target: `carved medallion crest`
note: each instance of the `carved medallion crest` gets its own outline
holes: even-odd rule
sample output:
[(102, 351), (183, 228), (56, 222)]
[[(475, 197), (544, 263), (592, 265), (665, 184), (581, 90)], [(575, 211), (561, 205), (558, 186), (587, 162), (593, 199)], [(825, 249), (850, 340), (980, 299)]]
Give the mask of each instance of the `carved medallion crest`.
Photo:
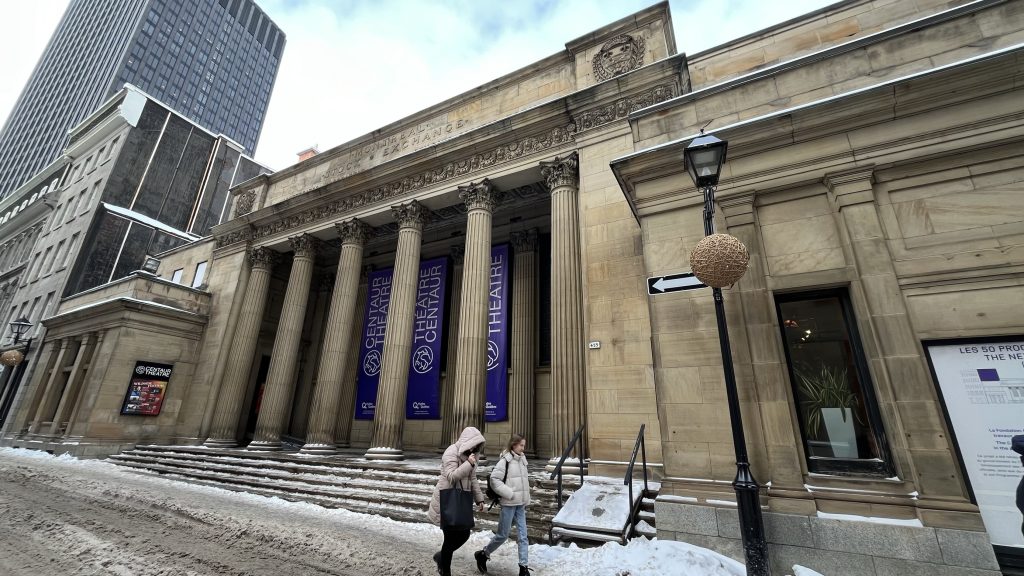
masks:
[(613, 38), (604, 44), (601, 49), (594, 57), (592, 61), (594, 73), (598, 81), (603, 81), (638, 68), (643, 64), (645, 43), (643, 37), (639, 35), (635, 37), (627, 34), (623, 34)]

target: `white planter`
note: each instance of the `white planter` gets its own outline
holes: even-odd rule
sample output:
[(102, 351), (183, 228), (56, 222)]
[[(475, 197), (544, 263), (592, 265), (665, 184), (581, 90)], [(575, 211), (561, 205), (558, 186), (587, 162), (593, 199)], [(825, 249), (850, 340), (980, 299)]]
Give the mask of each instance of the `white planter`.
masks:
[(859, 457), (852, 410), (848, 408), (822, 408), (821, 413), (835, 458), (855, 458)]

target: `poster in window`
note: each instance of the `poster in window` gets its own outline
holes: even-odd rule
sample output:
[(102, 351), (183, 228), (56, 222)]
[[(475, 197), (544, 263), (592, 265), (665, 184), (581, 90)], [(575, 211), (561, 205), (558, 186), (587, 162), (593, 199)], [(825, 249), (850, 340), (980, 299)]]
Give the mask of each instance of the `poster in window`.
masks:
[(1016, 491), (1024, 470), (1020, 456), (1011, 450), (1011, 437), (1024, 433), (1024, 338), (1015, 340), (981, 340), (957, 344), (932, 344), (927, 346), (928, 356), (939, 387), (965, 470), (987, 531), (994, 545), (1024, 548), (1024, 536), (1021, 529), (1022, 517), (1015, 504)]
[(129, 385), (121, 410), (122, 415), (158, 416), (160, 413), (166, 392), (167, 385), (172, 373), (173, 365), (138, 361), (133, 370)]

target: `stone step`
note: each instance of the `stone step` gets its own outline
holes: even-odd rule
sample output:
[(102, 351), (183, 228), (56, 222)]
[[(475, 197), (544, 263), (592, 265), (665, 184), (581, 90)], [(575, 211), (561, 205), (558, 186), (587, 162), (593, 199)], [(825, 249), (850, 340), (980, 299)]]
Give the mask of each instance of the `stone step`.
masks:
[(554, 538), (558, 540), (571, 542), (581, 547), (594, 546), (599, 546), (609, 542), (625, 543), (625, 539), (620, 533), (619, 535), (600, 532), (594, 532), (576, 529), (565, 528), (555, 526), (551, 531)]
[[(354, 457), (329, 457), (301, 456), (287, 452), (266, 453), (192, 447), (142, 446), (110, 457), (108, 461), (139, 473), (152, 474), (198, 484), (351, 510), (356, 512), (377, 514), (407, 522), (427, 522), (426, 511), (437, 479), (436, 454), (418, 462), (378, 463)], [(531, 503), (527, 515), (530, 539), (536, 542), (547, 541), (552, 519), (557, 512), (555, 481), (547, 482), (545, 474), (531, 474)], [(500, 505), (477, 515), (479, 528), (496, 529)], [(573, 487), (563, 483), (563, 500), (572, 495)], [(484, 480), (490, 470), (481, 470), (478, 475)]]
[[(303, 464), (279, 463), (267, 460), (256, 463), (237, 462), (233, 459), (219, 459), (208, 456), (199, 457), (163, 454), (152, 452), (130, 451), (108, 458), (112, 462), (133, 462), (139, 464), (155, 464), (258, 477), (265, 477), (282, 480), (299, 480), (316, 485), (371, 489), (380, 488), (413, 494), (431, 495), (438, 474), (416, 475), (399, 472), (374, 470), (371, 475), (366, 471), (354, 467), (334, 466), (321, 466), (311, 467)], [(539, 487), (533, 487), (530, 492), (538, 508), (554, 508), (556, 497), (554, 491)]]

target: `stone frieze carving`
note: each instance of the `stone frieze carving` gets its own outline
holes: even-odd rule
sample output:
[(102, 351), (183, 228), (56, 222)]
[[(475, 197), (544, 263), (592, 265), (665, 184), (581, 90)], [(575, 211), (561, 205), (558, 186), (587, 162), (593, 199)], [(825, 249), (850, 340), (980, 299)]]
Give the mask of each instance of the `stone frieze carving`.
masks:
[[(337, 217), (368, 206), (384, 204), (416, 190), (479, 171), (484, 170), (559, 146), (573, 141), (577, 132), (597, 127), (624, 118), (634, 111), (675, 97), (678, 91), (672, 83), (657, 86), (635, 95), (618, 99), (613, 103), (582, 112), (570, 124), (516, 140), (454, 162), (450, 162), (374, 188), (317, 206), (258, 227), (252, 237), (256, 240), (273, 236), (323, 220)], [(225, 245), (218, 236), (218, 247)], [(317, 187), (331, 183), (326, 182)]]
[(595, 77), (598, 81), (603, 81), (633, 70), (643, 65), (645, 42), (641, 35), (622, 34), (613, 38), (604, 44), (601, 49), (592, 60), (592, 64)]
[(632, 112), (670, 99), (676, 96), (676, 90), (673, 84), (666, 84), (657, 86), (640, 94), (619, 99), (609, 104), (585, 111), (577, 115), (574, 119), (576, 134), (626, 117)]
[(573, 124), (554, 128), (542, 134), (527, 137), (472, 156), (466, 159), (446, 164), (378, 187), (315, 207), (257, 228), (253, 239), (264, 238), (331, 217), (335, 217), (366, 206), (385, 203), (394, 198), (422, 188), (476, 171), (485, 169), (573, 141), (575, 129)]
[(246, 227), (226, 233), (215, 238), (215, 250), (235, 243), (249, 241), (252, 237), (252, 229), (247, 226)]

